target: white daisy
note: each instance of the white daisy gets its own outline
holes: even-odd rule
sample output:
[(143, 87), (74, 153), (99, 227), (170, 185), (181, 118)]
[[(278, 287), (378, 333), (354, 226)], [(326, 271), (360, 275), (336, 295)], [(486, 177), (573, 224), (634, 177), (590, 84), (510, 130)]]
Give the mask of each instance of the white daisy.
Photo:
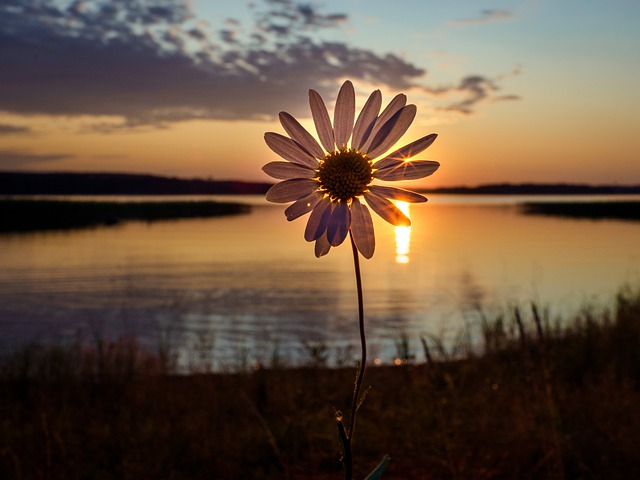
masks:
[(375, 239), (372, 219), (367, 206), (391, 224), (398, 226), (409, 226), (411, 222), (389, 199), (409, 202), (426, 202), (426, 198), (420, 194), (399, 188), (372, 184), (372, 180), (395, 181), (423, 178), (435, 172), (439, 166), (439, 162), (409, 159), (424, 150), (436, 140), (437, 134), (427, 135), (375, 161), (398, 141), (411, 125), (416, 113), (416, 105), (406, 105), (406, 96), (400, 93), (380, 112), (382, 100), (380, 90), (373, 91), (355, 121), (355, 92), (351, 81), (346, 81), (342, 86), (337, 97), (332, 125), (327, 109), (320, 95), (314, 90), (309, 91), (310, 107), (320, 143), (293, 117), (284, 111), (279, 114), (280, 121), (289, 137), (272, 132), (265, 133), (265, 141), (269, 147), (286, 161), (269, 162), (262, 170), (272, 177), (283, 180), (270, 188), (266, 195), (267, 200), (278, 203), (294, 202), (284, 211), (289, 222), (311, 211), (304, 236), (307, 241), (315, 241), (315, 253), (317, 257), (327, 254), (332, 246), (339, 246), (350, 231), (359, 252), (366, 258), (372, 258), (375, 247)]

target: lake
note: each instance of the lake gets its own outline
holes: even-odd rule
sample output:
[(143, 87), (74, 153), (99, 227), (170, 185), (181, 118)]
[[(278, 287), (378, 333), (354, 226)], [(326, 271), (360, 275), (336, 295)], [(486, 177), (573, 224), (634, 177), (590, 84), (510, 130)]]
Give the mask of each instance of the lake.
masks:
[[(319, 346), (327, 346), (331, 364), (358, 356), (357, 306), (351, 249), (347, 242), (319, 260), (313, 255), (313, 245), (302, 239), (307, 217), (287, 223), (281, 206), (266, 203), (261, 197), (242, 197), (254, 206), (250, 214), (215, 218), (126, 223), (89, 229), (0, 235), (0, 350), (6, 352), (34, 341), (57, 344), (78, 340), (90, 343), (97, 337), (111, 339), (134, 336), (149, 349), (171, 346), (185, 366), (196, 350), (213, 346), (213, 367), (221, 371), (260, 362), (268, 365), (274, 356), (287, 363), (302, 363)], [(375, 216), (377, 250), (372, 260), (361, 260), (370, 358), (389, 364), (396, 355), (396, 344), (404, 337), (421, 360), (420, 337), (441, 339), (451, 348), (465, 331), (477, 332), (481, 311), (491, 318), (518, 305), (527, 313), (531, 300), (547, 310), (550, 319), (564, 318), (590, 304), (605, 309), (623, 284), (640, 285), (640, 222), (578, 220), (521, 214), (518, 202), (550, 200), (577, 200), (573, 197), (457, 196), (431, 195), (428, 204), (411, 205), (412, 228), (395, 228)], [(611, 197), (593, 197), (589, 200), (605, 200)]]

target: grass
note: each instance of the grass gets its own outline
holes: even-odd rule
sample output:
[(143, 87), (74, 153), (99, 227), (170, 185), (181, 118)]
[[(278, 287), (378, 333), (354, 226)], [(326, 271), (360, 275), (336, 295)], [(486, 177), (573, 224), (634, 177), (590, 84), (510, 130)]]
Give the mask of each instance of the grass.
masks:
[[(581, 311), (573, 320), (556, 323), (540, 314), (536, 306), (483, 321), (483, 350), (470, 350), (454, 356), (425, 338), (423, 352), (410, 352), (406, 338), (397, 343), (406, 360), (400, 366), (370, 367), (365, 383), (372, 385), (362, 409), (354, 442), (354, 478), (362, 478), (386, 453), (392, 457), (383, 479), (640, 479), (640, 290), (622, 289), (611, 312)], [(342, 479), (333, 409), (348, 411), (354, 375), (354, 368), (327, 369), (318, 364), (302, 368), (264, 368), (229, 374), (173, 375), (170, 355), (143, 351), (133, 338), (117, 342), (44, 348), (35, 346), (4, 358), (0, 364), (0, 478), (14, 479), (206, 479), (218, 478), (267, 479)]]
[(42, 230), (52, 230), (69, 229), (103, 225), (111, 225), (128, 220), (144, 220), (149, 221), (201, 217), (207, 217), (247, 213), (251, 207), (247, 205), (209, 201), (130, 202), (84, 201), (33, 200), (0, 200), (0, 232), (24, 232)]

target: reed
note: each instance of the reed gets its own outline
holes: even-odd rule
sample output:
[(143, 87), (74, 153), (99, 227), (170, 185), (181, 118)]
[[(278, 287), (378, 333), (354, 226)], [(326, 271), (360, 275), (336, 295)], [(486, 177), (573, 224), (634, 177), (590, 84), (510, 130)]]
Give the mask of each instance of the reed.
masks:
[[(421, 356), (405, 337), (398, 340), (399, 365), (369, 366), (365, 388), (372, 384), (374, 392), (363, 405), (355, 445), (362, 465), (375, 465), (382, 450), (392, 457), (383, 478), (457, 479), (522, 478), (535, 479), (640, 478), (640, 348), (640, 290), (622, 289), (609, 312), (586, 308), (560, 323), (552, 322), (539, 306), (513, 309), (481, 323), (485, 333), (481, 349), (446, 348), (439, 339), (423, 338)], [(31, 346), (0, 360), (0, 478), (176, 478), (319, 479), (343, 477), (337, 433), (326, 419), (336, 409), (346, 409), (345, 400), (350, 397), (353, 368), (324, 368), (325, 352), (321, 345), (308, 345), (309, 365), (297, 368), (263, 367), (229, 374), (203, 373), (201, 363), (193, 374), (176, 374), (156, 351), (148, 351), (130, 337), (120, 341), (50, 347)], [(367, 472), (355, 465), (353, 478), (364, 478)]]

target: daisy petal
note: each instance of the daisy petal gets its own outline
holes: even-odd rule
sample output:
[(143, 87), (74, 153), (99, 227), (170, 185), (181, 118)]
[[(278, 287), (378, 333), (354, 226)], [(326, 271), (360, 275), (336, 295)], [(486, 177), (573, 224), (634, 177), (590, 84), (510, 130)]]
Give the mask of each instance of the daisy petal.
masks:
[(326, 231), (321, 237), (316, 240), (315, 247), (315, 256), (318, 258), (327, 254), (330, 250), (331, 246), (327, 238)]
[(360, 113), (354, 127), (352, 142), (352, 147), (358, 150), (360, 150), (368, 137), (374, 124), (381, 107), (382, 98), (380, 90), (375, 90), (370, 96)]
[(353, 130), (355, 111), (355, 93), (353, 85), (350, 81), (345, 81), (340, 90), (337, 97), (334, 113), (334, 132), (336, 145), (338, 149), (346, 148), (348, 142)]
[(335, 146), (334, 135), (329, 116), (324, 102), (320, 95), (314, 90), (309, 90), (309, 99), (310, 107), (316, 129), (321, 142), (326, 151), (331, 152), (335, 150)]
[(273, 178), (282, 179), (305, 178), (315, 178), (316, 171), (308, 167), (289, 162), (276, 161), (278, 162), (271, 162), (263, 166), (262, 170)]
[(349, 230), (351, 222), (351, 213), (348, 205), (343, 202), (339, 202), (332, 212), (327, 229), (327, 237), (331, 246), (339, 246), (344, 240)]
[(310, 195), (302, 198), (296, 201), (286, 208), (284, 213), (288, 221), (292, 221), (309, 212), (312, 211), (319, 202), (323, 197), (323, 193), (319, 192), (315, 192)]
[(382, 154), (394, 145), (404, 134), (414, 120), (417, 110), (416, 105), (408, 105), (400, 110), (388, 121), (382, 127), (375, 136), (371, 143), (370, 148), (367, 154), (370, 158), (374, 158)]
[[(374, 168), (383, 168), (388, 165), (385, 162), (389, 160), (399, 160), (404, 161), (420, 153), (430, 146), (434, 142), (437, 137), (437, 134), (430, 134), (415, 141), (393, 152), (374, 164)], [(389, 163), (393, 165), (393, 162)]]
[(311, 213), (305, 231), (304, 236), (307, 241), (314, 241), (321, 237), (326, 231), (327, 227), (332, 211), (332, 205), (329, 199), (325, 199), (320, 201), (319, 201)]
[(284, 159), (297, 164), (308, 166), (312, 168), (317, 168), (318, 164), (317, 160), (293, 140), (277, 133), (271, 132), (267, 132), (264, 136), (265, 141), (271, 150)]
[(390, 119), (401, 109), (406, 105), (407, 97), (403, 94), (399, 94), (392, 100), (377, 118), (367, 138), (363, 140), (364, 144), (360, 151), (366, 154), (370, 148), (371, 143), (373, 139), (382, 126)]
[(407, 161), (393, 160), (394, 164), (390, 161), (385, 163), (387, 166), (376, 171), (373, 175), (376, 178), (386, 181), (411, 180), (423, 178), (432, 174), (437, 170), (440, 165), (438, 162), (425, 160), (415, 160)]
[(384, 123), (395, 114), (395, 113), (406, 105), (407, 98), (405, 94), (397, 94), (389, 103), (382, 112), (379, 117), (380, 122)]
[[(348, 80), (342, 84), (336, 99), (333, 114), (329, 112), (321, 95), (314, 89), (309, 90), (309, 103), (315, 130), (307, 129), (288, 112), (279, 112), (279, 119), (287, 134), (266, 133), (264, 138), (268, 146), (282, 158), (268, 163), (262, 168), (265, 173), (281, 181), (270, 188), (265, 195), (268, 201), (289, 204), (285, 211), (286, 218), (291, 221), (308, 214), (304, 235), (305, 240), (315, 243), (314, 251), (317, 258), (329, 253), (331, 248), (342, 244), (349, 234), (354, 249), (365, 258), (372, 258), (375, 250), (373, 211), (394, 226), (411, 226), (411, 219), (399, 207), (403, 202), (418, 203), (428, 201), (424, 195), (406, 189), (383, 185), (369, 185), (372, 179), (390, 181), (419, 179), (434, 173), (440, 166), (439, 162), (413, 159), (430, 146), (438, 138), (436, 134), (426, 135), (398, 149), (396, 145), (410, 127), (416, 115), (416, 105), (407, 105), (407, 95), (397, 94), (381, 112), (382, 96), (379, 90), (372, 91), (356, 118), (356, 97), (352, 82)], [(341, 182), (352, 182), (351, 176), (357, 173), (355, 164), (347, 157), (356, 154), (362, 156), (371, 166), (364, 191), (355, 198), (341, 187)], [(327, 160), (331, 166), (334, 153), (336, 157), (336, 168), (321, 168)], [(340, 172), (342, 166), (354, 172)]]
[(318, 159), (324, 158), (325, 154), (320, 146), (307, 130), (291, 115), (285, 112), (280, 112), (279, 116), (281, 124), (289, 136), (298, 143), (312, 155)]
[(286, 203), (300, 199), (304, 197), (308, 196), (318, 188), (318, 182), (310, 179), (299, 179), (298, 178), (285, 180), (274, 185), (266, 192), (266, 200), (276, 203)]
[(364, 205), (355, 197), (351, 204), (351, 230), (355, 244), (358, 250), (365, 258), (370, 259), (373, 255), (375, 248), (375, 238), (372, 218), (368, 208)]
[(369, 190), (377, 196), (384, 197), (389, 199), (402, 201), (412, 203), (418, 203), (427, 202), (427, 198), (417, 193), (410, 191), (394, 187), (375, 185), (369, 186)]
[(371, 191), (364, 196), (368, 205), (379, 215), (388, 222), (396, 226), (410, 226), (411, 222), (409, 218), (396, 207), (392, 202), (385, 198), (376, 195)]

